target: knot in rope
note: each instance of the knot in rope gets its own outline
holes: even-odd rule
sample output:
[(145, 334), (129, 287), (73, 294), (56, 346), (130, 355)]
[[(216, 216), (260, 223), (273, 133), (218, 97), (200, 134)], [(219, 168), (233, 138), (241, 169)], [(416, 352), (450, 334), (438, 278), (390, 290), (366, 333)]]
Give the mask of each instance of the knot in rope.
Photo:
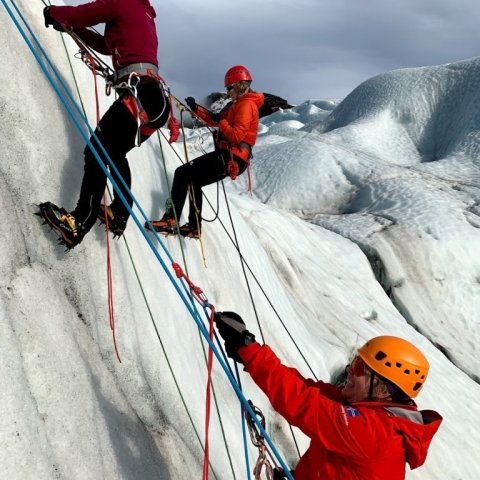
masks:
[(98, 61), (97, 63), (95, 59), (87, 50), (83, 49), (80, 49), (78, 53), (79, 56), (82, 61), (89, 69), (93, 71), (97, 71), (99, 70), (99, 66)]
[(167, 143), (171, 144), (177, 141), (179, 137), (180, 131), (180, 126), (177, 120), (174, 115), (173, 104), (173, 95), (170, 90), (162, 78), (162, 83), (165, 93), (168, 98), (170, 106), (170, 117), (167, 124), (168, 128), (170, 132), (170, 137)]
[(203, 292), (201, 288), (195, 285), (183, 271), (181, 267), (178, 263), (174, 262), (173, 261), (172, 266), (178, 279), (183, 278), (184, 278), (185, 281), (196, 296), (200, 299), (201, 303), (205, 304), (205, 306), (209, 306), (209, 305), (205, 296), (205, 298), (201, 298), (203, 294)]
[(170, 137), (167, 143), (171, 144), (177, 141), (179, 136), (180, 130), (180, 126), (176, 118), (172, 114), (169, 119), (167, 125), (170, 132)]

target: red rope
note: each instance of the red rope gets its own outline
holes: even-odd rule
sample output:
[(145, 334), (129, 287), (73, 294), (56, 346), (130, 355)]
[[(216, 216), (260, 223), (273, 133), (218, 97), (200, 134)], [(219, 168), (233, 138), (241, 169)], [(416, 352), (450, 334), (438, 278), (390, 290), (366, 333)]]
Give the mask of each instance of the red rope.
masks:
[(96, 115), (97, 125), (99, 124), (100, 120), (100, 114), (99, 97), (98, 92), (97, 75), (95, 67), (95, 63), (92, 58), (90, 54), (88, 54), (88, 60), (92, 60), (92, 71), (94, 79), (94, 87), (96, 103)]
[(201, 304), (206, 304), (206, 299), (204, 295), (202, 290), (191, 281), (188, 276), (184, 273), (182, 269), (178, 263), (174, 262), (172, 266), (176, 274), (177, 278), (183, 278), (190, 288), (194, 295)]
[(115, 328), (114, 306), (113, 295), (113, 281), (111, 263), (111, 251), (110, 244), (108, 220), (107, 208), (106, 204), (107, 200), (105, 192), (103, 196), (104, 210), (104, 215), (106, 228), (107, 248), (107, 279), (109, 318), (110, 327), (112, 331), (112, 334), (115, 351), (119, 363), (122, 363), (119, 353), (116, 339)]
[(170, 131), (170, 136), (169, 141), (168, 139), (169, 144), (176, 142), (178, 139), (180, 131), (180, 126), (173, 113), (173, 108), (172, 97), (173, 96), (169, 95), (170, 109), (170, 117), (167, 125)]
[[(113, 280), (112, 271), (111, 252), (109, 234), (109, 226), (107, 210), (107, 200), (105, 192), (103, 196), (104, 212), (104, 217), (106, 229), (107, 247), (107, 282), (108, 300), (109, 320), (110, 328), (112, 332), (114, 347), (118, 361), (121, 363), (121, 359), (119, 353), (116, 339), (114, 310), (113, 291)], [(87, 52), (85, 55), (86, 60), (90, 62), (91, 67), (94, 79), (94, 86), (96, 106), (96, 115), (97, 125), (100, 123), (100, 111), (97, 79), (97, 75), (94, 58)]]
[[(213, 351), (210, 345), (207, 358), (207, 378), (206, 395), (205, 428), (205, 442), (203, 468), (203, 480), (208, 480), (209, 476), (209, 431), (211, 412), (211, 393), (212, 379), (213, 357)], [(202, 290), (192, 282), (182, 269), (178, 263), (174, 262), (172, 266), (178, 279), (183, 278), (188, 285), (193, 295), (203, 306), (207, 306), (210, 308), (209, 329), (209, 337), (212, 343), (213, 342), (214, 334), (214, 317), (215, 309), (213, 305), (209, 304)]]
[[(208, 480), (209, 476), (209, 431), (211, 411), (211, 389), (212, 379), (213, 357), (213, 350), (209, 346), (207, 365), (207, 376), (206, 399), (205, 426), (205, 445), (203, 467), (203, 480)], [(213, 341), (214, 310), (212, 307), (209, 322), (209, 336), (212, 343)]]

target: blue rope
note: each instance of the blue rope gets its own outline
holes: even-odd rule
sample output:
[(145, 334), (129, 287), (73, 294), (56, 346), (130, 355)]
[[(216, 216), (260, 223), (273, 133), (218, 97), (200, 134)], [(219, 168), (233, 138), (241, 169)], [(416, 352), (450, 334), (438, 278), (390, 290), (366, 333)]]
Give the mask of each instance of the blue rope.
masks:
[[(245, 460), (247, 475), (248, 480), (252, 479), (251, 478), (250, 471), (250, 464), (247, 445), (246, 421), (244, 412), (243, 405), (240, 405), (240, 410), (242, 421), (242, 433), (244, 448), (245, 456)], [(242, 388), (241, 383), (240, 376), (238, 368), (238, 364), (234, 361), (235, 365), (236, 378), (240, 388)]]
[[(199, 313), (184, 295), (145, 229), (127, 201), (93, 145), (90, 139), (85, 133), (74, 112), (48, 70), (44, 62), (35, 49), (32, 43), (5, 0), (0, 0), (8, 14), (26, 43), (40, 67), (68, 113), (82, 137), (90, 148), (96, 159), (130, 214), (169, 279), (188, 310), (225, 373), (233, 389), (255, 422), (289, 479), (294, 480), (281, 456), (249, 404), (214, 343), (210, 338), (207, 329), (199, 317)], [(65, 84), (61, 81), (62, 86), (92, 135), (95, 135), (81, 111), (77, 103), (73, 98)], [(22, 20), (36, 44), (40, 47), (40, 43), (23, 16), (14, 0), (9, 0)], [(173, 264), (173, 258), (159, 236), (152, 228), (152, 232), (169, 259)], [(42, 54), (58, 78), (60, 78), (58, 71), (53, 65), (45, 51), (41, 48)], [(130, 191), (129, 193), (144, 219), (149, 222), (148, 218), (136, 199)], [(128, 186), (119, 174), (120, 180), (128, 191)], [(109, 162), (116, 173), (118, 172), (112, 162)], [(103, 153), (109, 158), (103, 146), (101, 146)], [(210, 308), (209, 302), (205, 301), (205, 307)], [(181, 282), (185, 290), (186, 285)]]

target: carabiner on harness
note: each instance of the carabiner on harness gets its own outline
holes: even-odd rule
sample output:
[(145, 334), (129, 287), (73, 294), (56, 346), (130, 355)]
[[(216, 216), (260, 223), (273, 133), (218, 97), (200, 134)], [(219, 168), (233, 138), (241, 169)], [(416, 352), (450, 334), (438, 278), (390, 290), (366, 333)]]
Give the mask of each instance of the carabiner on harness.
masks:
[[(245, 409), (245, 416), (250, 437), (253, 445), (258, 448), (259, 453), (253, 472), (256, 480), (260, 480), (263, 468), (265, 467), (265, 472), (267, 480), (274, 480), (274, 467), (266, 455), (268, 453), (275, 466), (277, 466), (274, 460), (271, 456), (265, 444), (265, 439), (258, 429), (253, 419), (247, 410)], [(249, 400), (249, 404), (264, 429), (265, 429), (265, 418), (261, 410), (257, 407)]]
[(137, 124), (136, 140), (135, 145), (138, 146), (141, 144), (141, 127), (149, 122), (148, 116), (138, 97), (137, 90), (137, 86), (140, 81), (140, 77), (134, 72), (129, 75), (128, 80), (113, 85), (114, 90), (126, 90), (130, 93), (123, 96), (122, 101), (135, 119)]

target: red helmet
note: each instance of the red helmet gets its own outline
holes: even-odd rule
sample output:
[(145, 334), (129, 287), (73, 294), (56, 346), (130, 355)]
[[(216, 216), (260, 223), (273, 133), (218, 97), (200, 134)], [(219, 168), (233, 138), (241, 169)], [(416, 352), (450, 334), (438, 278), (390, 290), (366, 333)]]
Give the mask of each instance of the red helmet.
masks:
[(226, 72), (225, 77), (225, 87), (226, 87), (241, 81), (253, 81), (250, 73), (246, 67), (239, 65), (237, 65), (232, 67)]

